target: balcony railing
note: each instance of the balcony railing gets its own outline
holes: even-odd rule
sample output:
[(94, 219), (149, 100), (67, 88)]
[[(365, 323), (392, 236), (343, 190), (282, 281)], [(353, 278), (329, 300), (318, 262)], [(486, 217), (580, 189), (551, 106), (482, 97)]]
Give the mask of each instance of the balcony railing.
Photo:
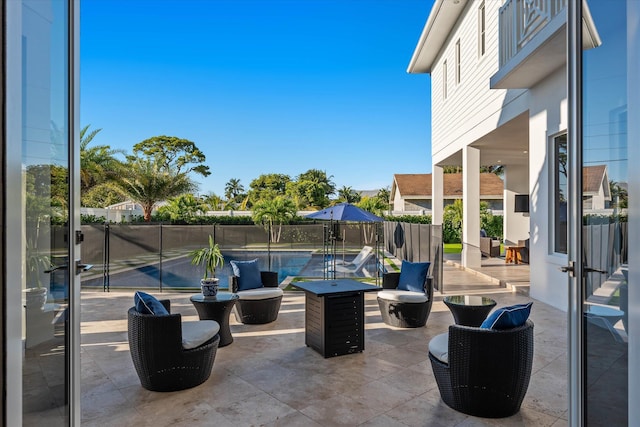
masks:
[(505, 4), (500, 8), (499, 15), (499, 53), (500, 67), (504, 66), (513, 57), (543, 28), (557, 15), (567, 6), (567, 0), (507, 0)]

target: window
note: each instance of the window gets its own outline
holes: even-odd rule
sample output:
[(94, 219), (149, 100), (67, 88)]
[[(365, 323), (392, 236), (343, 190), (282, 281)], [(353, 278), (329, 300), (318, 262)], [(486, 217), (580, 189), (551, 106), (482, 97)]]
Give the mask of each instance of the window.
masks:
[(567, 134), (556, 136), (553, 141), (554, 157), (554, 182), (553, 203), (553, 212), (554, 217), (553, 222), (554, 226), (553, 230), (554, 240), (554, 252), (567, 254)]
[(478, 13), (478, 52), (480, 57), (484, 56), (485, 52), (485, 33), (486, 29), (485, 12), (485, 4), (486, 3), (482, 2), (479, 8)]
[(456, 65), (456, 84), (459, 84), (461, 81), (461, 59), (460, 42), (460, 38), (456, 43), (455, 49)]
[(444, 61), (443, 66), (443, 98), (446, 99), (447, 97), (447, 61)]

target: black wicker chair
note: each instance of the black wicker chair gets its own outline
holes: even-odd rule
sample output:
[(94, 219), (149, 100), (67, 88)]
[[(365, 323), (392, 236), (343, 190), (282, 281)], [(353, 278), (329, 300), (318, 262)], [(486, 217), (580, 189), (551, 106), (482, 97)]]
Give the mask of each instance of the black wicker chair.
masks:
[[(219, 334), (198, 347), (187, 350), (183, 349), (182, 342), (181, 314), (174, 314), (159, 316), (140, 313), (133, 307), (128, 310), (128, 337), (131, 356), (142, 386), (148, 390), (157, 391), (177, 391), (197, 386), (209, 378), (212, 368), (220, 339)], [(170, 311), (170, 300), (160, 300), (166, 309)]]
[[(424, 285), (424, 292), (426, 297), (426, 301), (422, 300), (418, 302), (400, 301), (384, 298), (379, 296), (377, 299), (383, 322), (388, 325), (396, 327), (409, 328), (421, 327), (425, 325), (431, 310), (433, 299), (433, 282), (432, 278), (427, 276)], [(394, 290), (397, 289), (401, 273), (395, 272), (383, 274), (382, 289)]]
[[(277, 318), (283, 295), (282, 291), (278, 296), (269, 296), (262, 298), (256, 294), (256, 290), (238, 291), (238, 276), (230, 276), (230, 287), (231, 291), (238, 294), (239, 298), (235, 305), (235, 316), (237, 321), (244, 324), (263, 324), (275, 321)], [(260, 271), (261, 279), (264, 288), (279, 289), (278, 276), (277, 272)], [(246, 298), (243, 294), (244, 293), (253, 295), (250, 299)], [(258, 294), (261, 291), (257, 290)]]
[(528, 388), (531, 374), (533, 358), (533, 324), (529, 319), (523, 326), (504, 330), (485, 329), (451, 324), (448, 335), (448, 363), (445, 363), (433, 354), (430, 347), (429, 356), (438, 387), (443, 401), (453, 409), (474, 416), (494, 418), (510, 416), (518, 412)]

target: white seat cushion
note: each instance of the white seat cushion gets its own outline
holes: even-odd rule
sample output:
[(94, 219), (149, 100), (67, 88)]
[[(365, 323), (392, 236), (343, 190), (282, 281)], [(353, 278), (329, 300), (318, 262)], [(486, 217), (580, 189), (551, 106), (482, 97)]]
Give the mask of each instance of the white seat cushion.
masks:
[(387, 300), (409, 303), (423, 303), (428, 301), (428, 297), (423, 293), (410, 291), (398, 290), (390, 290), (389, 289), (378, 292), (378, 297)]
[(447, 333), (443, 333), (436, 336), (430, 340), (428, 345), (429, 351), (435, 358), (448, 365), (448, 331)]
[(203, 344), (218, 334), (220, 327), (216, 321), (210, 320), (203, 320), (199, 321), (182, 322), (181, 326), (182, 332), (182, 345), (184, 349), (193, 349)]
[(283, 296), (283, 290), (277, 287), (262, 287), (264, 288), (253, 289), (242, 291), (238, 291), (237, 294), (240, 300), (259, 300), (280, 297), (278, 296)]

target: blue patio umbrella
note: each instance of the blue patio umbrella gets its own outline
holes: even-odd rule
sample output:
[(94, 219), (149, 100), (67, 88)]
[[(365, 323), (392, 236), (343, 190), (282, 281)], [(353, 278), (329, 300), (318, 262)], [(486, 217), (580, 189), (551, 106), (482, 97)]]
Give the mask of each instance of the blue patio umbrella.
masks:
[(305, 216), (308, 218), (323, 220), (343, 221), (362, 222), (380, 222), (384, 221), (383, 219), (350, 203), (340, 203), (338, 204), (310, 214)]
[[(344, 202), (307, 215), (305, 216), (308, 218), (323, 220), (337, 221), (364, 222), (381, 222), (385, 220), (354, 205)], [(331, 259), (335, 260), (335, 237), (333, 234), (333, 224), (330, 228), (331, 251), (330, 258)], [(335, 279), (335, 262), (332, 271), (332, 278)], [(376, 255), (377, 253), (377, 246), (376, 248)]]

